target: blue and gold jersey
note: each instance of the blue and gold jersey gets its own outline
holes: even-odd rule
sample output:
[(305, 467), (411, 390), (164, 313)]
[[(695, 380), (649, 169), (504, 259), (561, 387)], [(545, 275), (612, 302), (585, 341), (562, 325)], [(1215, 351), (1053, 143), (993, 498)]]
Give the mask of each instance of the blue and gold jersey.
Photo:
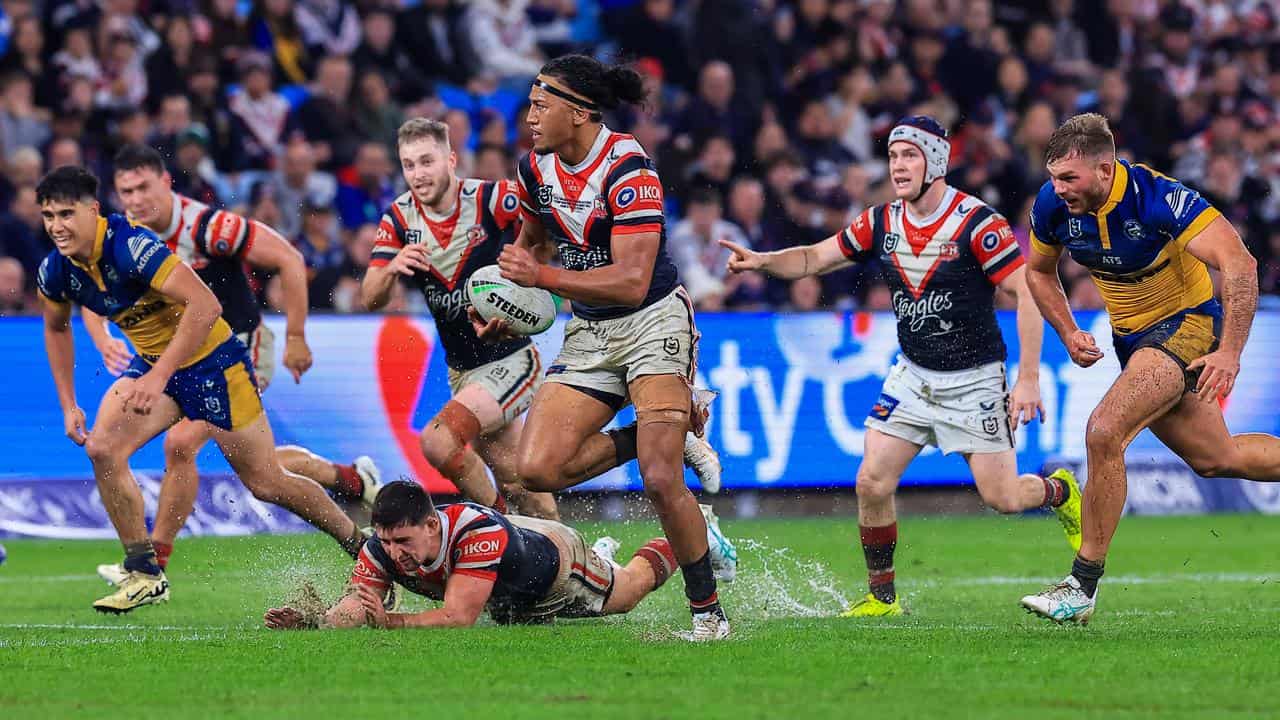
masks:
[(1197, 192), (1146, 166), (1118, 160), (1110, 194), (1098, 212), (1072, 216), (1049, 182), (1043, 185), (1031, 210), (1032, 251), (1056, 258), (1064, 246), (1074, 260), (1089, 270), (1104, 300), (1116, 335), (1127, 335), (1147, 329), (1164, 319), (1212, 300), (1214, 288), (1205, 264), (1186, 251), (1188, 242), (1221, 215)]
[[(174, 335), (183, 312), (183, 306), (158, 292), (180, 261), (149, 229), (131, 224), (124, 215), (115, 214), (100, 219), (90, 261), (84, 264), (53, 251), (44, 260), (39, 268), (37, 282), (40, 293), (51, 301), (62, 303), (74, 302), (110, 319), (125, 333), (141, 357), (153, 363), (167, 347)], [(206, 357), (231, 336), (230, 327), (220, 317), (197, 352), (181, 364), (186, 367)]]

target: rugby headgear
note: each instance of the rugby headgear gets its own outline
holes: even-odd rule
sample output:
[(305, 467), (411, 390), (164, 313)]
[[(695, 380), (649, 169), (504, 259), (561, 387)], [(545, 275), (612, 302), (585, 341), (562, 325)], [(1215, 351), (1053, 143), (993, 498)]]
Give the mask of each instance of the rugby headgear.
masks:
[(926, 166), (922, 189), (927, 188), (934, 180), (945, 178), (947, 173), (950, 149), (947, 130), (931, 117), (921, 115), (905, 117), (898, 121), (889, 137), (889, 144), (900, 141), (911, 143), (919, 149), (926, 161)]

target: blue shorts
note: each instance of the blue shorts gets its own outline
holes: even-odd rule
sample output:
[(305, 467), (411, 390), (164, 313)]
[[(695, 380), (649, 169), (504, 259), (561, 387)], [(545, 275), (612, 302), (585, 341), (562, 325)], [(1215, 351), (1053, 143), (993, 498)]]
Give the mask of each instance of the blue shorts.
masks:
[(1221, 306), (1215, 298), (1194, 307), (1187, 308), (1144, 329), (1127, 335), (1113, 334), (1113, 342), (1120, 365), (1124, 368), (1134, 353), (1143, 348), (1149, 347), (1162, 351), (1180, 365), (1184, 371), (1187, 391), (1192, 390), (1197, 385), (1199, 371), (1185, 372), (1188, 364), (1194, 360), (1212, 352), (1218, 347), (1223, 315)]
[[(177, 403), (183, 415), (191, 420), (202, 420), (224, 430), (237, 430), (255, 421), (263, 411), (256, 384), (256, 379), (247, 347), (237, 338), (232, 336), (204, 358), (174, 373), (165, 388), (165, 393)], [(150, 370), (152, 365), (140, 356), (136, 355), (122, 377), (138, 378)]]

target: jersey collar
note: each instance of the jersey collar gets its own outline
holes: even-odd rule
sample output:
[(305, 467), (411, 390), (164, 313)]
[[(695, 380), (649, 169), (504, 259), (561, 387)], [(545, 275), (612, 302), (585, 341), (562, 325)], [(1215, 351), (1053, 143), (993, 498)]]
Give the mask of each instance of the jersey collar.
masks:
[(104, 241), (107, 225), (107, 219), (103, 217), (98, 217), (94, 241), (90, 257), (87, 263), (82, 263), (74, 258), (67, 258), (76, 266), (87, 272), (101, 288), (105, 289), (98, 266), (103, 253)]
[(1129, 179), (1129, 172), (1125, 164), (1117, 160), (1115, 166), (1112, 185), (1107, 199), (1101, 207), (1092, 214), (1100, 218), (1104, 217), (1118, 205), (1123, 198)]
[(436, 508), (435, 512), (439, 521), (441, 537), (439, 551), (435, 560), (428, 566), (424, 568), (424, 572), (431, 573), (437, 571), (443, 566), (450, 552), (449, 544), (449, 540), (451, 533), (450, 521), (448, 515)]

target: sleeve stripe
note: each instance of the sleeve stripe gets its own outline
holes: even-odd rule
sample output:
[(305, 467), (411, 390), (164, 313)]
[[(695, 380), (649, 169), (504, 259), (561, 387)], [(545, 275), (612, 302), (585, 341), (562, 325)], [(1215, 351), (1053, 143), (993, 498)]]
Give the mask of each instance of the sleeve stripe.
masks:
[(652, 218), (656, 220), (663, 218), (661, 211), (646, 208), (622, 213), (615, 215), (614, 220), (615, 223), (638, 218)]
[(661, 224), (631, 225), (619, 225), (615, 224), (612, 235), (628, 235), (648, 233), (648, 232), (657, 233), (661, 232)]
[(478, 528), (465, 530), (458, 537), (457, 542), (461, 542), (466, 539), (481, 535), (497, 532), (501, 532), (505, 530), (500, 524), (496, 524), (483, 526)]
[(855, 240), (850, 232), (848, 227), (838, 235), (838, 246), (844, 256), (852, 261), (856, 256), (855, 244)]
[(1032, 249), (1038, 254), (1053, 258), (1061, 256), (1061, 248), (1058, 246), (1049, 245), (1039, 240), (1033, 230), (1030, 234), (1030, 244)]
[(489, 560), (466, 562), (457, 563), (454, 567), (455, 570), (470, 569), (487, 569), (500, 562), (501, 557), (494, 557), (493, 559)]
[(1020, 254), (1016, 254), (988, 272), (988, 278), (992, 284), (998, 284), (1003, 281), (1006, 277), (1019, 268), (1025, 266), (1025, 261)]
[(1221, 217), (1221, 213), (1215, 207), (1209, 206), (1202, 210), (1199, 214), (1174, 241), (1175, 249), (1182, 250), (1211, 223), (1219, 217)]
[(983, 263), (982, 268), (984, 271), (989, 269), (1003, 259), (1011, 252), (1018, 252), (1018, 248), (1017, 244), (1011, 242), (1010, 244)]
[(486, 580), (496, 581), (497, 573), (491, 570), (487, 571), (469, 568), (460, 568), (453, 571), (458, 575), (464, 575), (481, 579)]
[(641, 176), (641, 173), (646, 171), (646, 168), (640, 168), (626, 173), (612, 182), (610, 189), (610, 194), (613, 195), (618, 192), (623, 184), (630, 180)]
[(162, 261), (160, 266), (150, 279), (149, 283), (152, 288), (159, 291), (165, 282), (180, 262), (176, 255), (170, 255)]

